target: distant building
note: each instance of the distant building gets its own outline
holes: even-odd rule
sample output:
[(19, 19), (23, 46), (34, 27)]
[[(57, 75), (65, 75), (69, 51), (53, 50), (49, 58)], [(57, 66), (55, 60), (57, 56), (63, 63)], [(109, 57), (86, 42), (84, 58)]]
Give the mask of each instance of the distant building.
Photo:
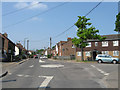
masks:
[(17, 43), (16, 45), (19, 49), (19, 54), (21, 55), (24, 51), (24, 54), (27, 54), (27, 50), (25, 49), (21, 43)]
[(71, 38), (67, 38), (67, 41), (61, 41), (56, 44), (56, 49), (55, 47), (56, 51), (54, 51), (56, 57), (57, 56), (59, 57), (57, 58), (64, 59), (75, 59), (76, 53), (76, 48), (74, 44), (72, 43), (72, 39)]
[(49, 46), (48, 48), (44, 50), (44, 55), (50, 55), (51, 54)]

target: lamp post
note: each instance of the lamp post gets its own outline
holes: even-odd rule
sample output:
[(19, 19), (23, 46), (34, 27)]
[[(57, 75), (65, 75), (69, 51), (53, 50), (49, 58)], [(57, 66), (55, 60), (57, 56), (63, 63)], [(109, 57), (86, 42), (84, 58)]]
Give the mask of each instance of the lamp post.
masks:
[(26, 39), (27, 39), (29, 38), (24, 38), (24, 49), (25, 47), (25, 43)]

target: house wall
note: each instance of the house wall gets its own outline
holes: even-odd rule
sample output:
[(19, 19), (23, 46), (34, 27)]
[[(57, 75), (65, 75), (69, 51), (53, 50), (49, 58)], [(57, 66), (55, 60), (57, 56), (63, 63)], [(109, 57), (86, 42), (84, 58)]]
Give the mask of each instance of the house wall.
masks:
[(73, 45), (72, 40), (69, 41), (62, 45), (62, 56), (66, 56), (75, 55), (75, 47)]
[[(84, 58), (86, 61), (88, 57), (92, 57), (92, 54), (89, 55), (91, 56), (87, 56), (86, 57), (85, 52), (89, 51), (92, 52), (94, 50), (101, 52), (103, 51), (107, 51), (110, 53), (107, 53), (113, 57), (120, 58), (120, 40), (118, 40), (119, 42), (118, 46), (113, 46), (113, 41), (117, 41), (115, 40), (108, 40), (108, 46), (104, 47), (102, 46), (102, 42), (98, 42), (98, 46), (95, 46), (95, 41), (92, 41), (91, 43), (91, 47), (88, 47), (84, 48)], [(81, 60), (81, 56), (79, 56), (78, 57), (77, 52), (81, 52), (81, 50), (82, 49), (78, 48), (76, 50), (76, 58), (77, 60)], [(119, 51), (119, 55), (117, 56), (113, 56), (113, 51)]]
[(18, 55), (19, 55), (19, 49), (16, 45), (15, 47), (15, 56)]

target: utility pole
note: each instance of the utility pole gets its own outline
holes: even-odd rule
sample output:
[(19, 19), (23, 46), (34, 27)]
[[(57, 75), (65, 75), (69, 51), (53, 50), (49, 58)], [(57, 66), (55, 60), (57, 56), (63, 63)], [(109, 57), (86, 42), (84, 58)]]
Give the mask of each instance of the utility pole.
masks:
[(51, 50), (52, 42), (52, 38), (50, 36), (50, 53), (51, 55)]
[(27, 38), (24, 38), (24, 49), (25, 47), (25, 42)]
[(29, 40), (27, 40), (27, 52), (29, 48)]

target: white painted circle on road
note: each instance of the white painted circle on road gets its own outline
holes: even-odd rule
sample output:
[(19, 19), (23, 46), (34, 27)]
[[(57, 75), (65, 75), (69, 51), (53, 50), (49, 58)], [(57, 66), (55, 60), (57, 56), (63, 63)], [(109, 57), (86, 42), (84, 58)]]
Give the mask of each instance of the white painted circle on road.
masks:
[(51, 68), (55, 68), (64, 67), (64, 65), (59, 65), (55, 64), (57, 65), (41, 65), (41, 67)]

